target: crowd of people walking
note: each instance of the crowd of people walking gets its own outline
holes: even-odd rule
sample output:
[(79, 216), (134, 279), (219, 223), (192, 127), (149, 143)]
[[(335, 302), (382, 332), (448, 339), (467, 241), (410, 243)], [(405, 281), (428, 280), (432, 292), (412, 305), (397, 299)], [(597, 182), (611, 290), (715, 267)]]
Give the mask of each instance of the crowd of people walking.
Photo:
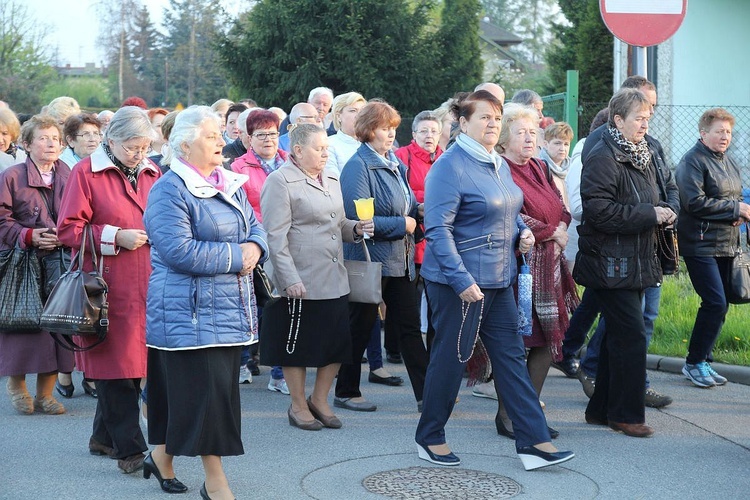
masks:
[[(649, 437), (656, 431), (646, 423), (645, 406), (664, 407), (673, 400), (650, 387), (645, 358), (659, 308), (664, 269), (659, 257), (660, 233), (675, 230), (691, 282), (701, 299), (682, 372), (695, 386), (707, 388), (728, 382), (711, 367), (712, 351), (728, 310), (729, 271), (750, 223), (750, 206), (743, 201), (740, 171), (729, 153), (734, 117), (722, 108), (707, 109), (697, 125), (698, 140), (672, 171), (648, 126), (657, 105), (656, 87), (643, 77), (629, 77), (595, 119), (589, 134), (570, 151), (574, 131), (568, 124), (544, 118), (542, 99), (532, 89), (519, 90), (507, 104), (504, 89), (489, 81), (416, 115), (411, 125), (412, 142), (398, 146), (399, 112), (382, 99), (318, 88), (289, 111), (227, 100), (177, 111), (148, 108), (141, 98), (129, 98), (116, 112), (84, 113), (72, 97), (58, 97), (34, 116), (19, 116), (0, 101), (0, 257), (21, 251), (43, 272), (52, 260), (69, 264), (90, 237), (96, 256), (82, 265), (85, 272), (98, 270), (106, 283), (109, 317), (105, 341), (75, 337), (82, 350), (71, 352), (40, 327), (0, 330), (0, 376), (6, 376), (11, 406), (21, 414), (61, 415), (74, 390), (70, 373), (75, 369), (85, 373), (84, 392), (97, 399), (88, 451), (115, 459), (121, 472), (154, 476), (166, 493), (184, 493), (190, 488), (177, 479), (175, 456), (200, 456), (205, 474), (201, 498), (234, 498), (221, 457), (243, 454), (239, 383), (250, 383), (261, 365), (272, 367), (268, 389), (290, 397), (287, 422), (299, 430), (339, 429), (347, 423), (339, 411), (372, 412), (379, 407), (361, 388), (363, 356), (370, 362), (369, 382), (395, 386), (405, 382), (382, 366), (383, 341), (389, 362), (404, 362), (420, 419), (414, 434), (419, 458), (447, 467), (461, 464), (445, 433), (464, 375), (478, 396), (497, 400), (496, 432), (515, 440), (517, 454), (527, 471), (574, 459), (551, 442), (561, 434), (548, 425), (541, 393), (551, 365), (581, 382), (589, 401), (581, 419), (635, 437)], [(375, 300), (351, 301), (355, 285), (346, 261), (367, 261)], [(602, 315), (582, 361), (578, 355), (598, 314)], [(43, 275), (42, 302), (58, 279)], [(34, 396), (25, 384), (36, 373)], [(517, 278), (527, 268), (532, 284)], [(307, 378), (315, 379), (308, 396)]]

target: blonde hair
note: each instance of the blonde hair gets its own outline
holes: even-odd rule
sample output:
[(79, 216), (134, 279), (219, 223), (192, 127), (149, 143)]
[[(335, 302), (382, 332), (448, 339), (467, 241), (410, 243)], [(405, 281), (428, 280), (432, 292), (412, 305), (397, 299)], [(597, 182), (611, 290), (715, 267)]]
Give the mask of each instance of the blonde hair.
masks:
[(8, 108), (0, 108), (0, 126), (6, 127), (10, 136), (11, 143), (15, 143), (20, 135), (20, 123), (17, 117), (13, 111)]
[(513, 103), (509, 103), (505, 106), (502, 121), (502, 126), (499, 137), (498, 145), (503, 152), (510, 139), (510, 130), (512, 123), (520, 119), (529, 119), (536, 128), (539, 120), (539, 116), (537, 110), (529, 106)]
[(53, 99), (45, 108), (43, 113), (53, 117), (59, 121), (64, 122), (69, 116), (80, 114), (81, 110), (77, 101), (71, 97), (63, 96)]
[(341, 120), (340, 115), (346, 107), (350, 106), (358, 102), (367, 103), (366, 99), (360, 94), (356, 92), (350, 92), (348, 93), (338, 95), (333, 101), (332, 107), (333, 123), (335, 130), (340, 130), (341, 126)]
[(572, 128), (568, 123), (564, 122), (555, 122), (544, 129), (544, 137), (547, 142), (551, 141), (555, 139), (558, 139), (570, 141), (573, 139), (573, 132)]

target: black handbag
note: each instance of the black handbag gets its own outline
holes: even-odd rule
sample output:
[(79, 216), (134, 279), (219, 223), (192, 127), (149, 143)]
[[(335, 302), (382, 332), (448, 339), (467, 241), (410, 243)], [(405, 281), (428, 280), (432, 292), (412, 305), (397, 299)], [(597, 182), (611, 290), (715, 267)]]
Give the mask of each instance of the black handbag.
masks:
[[(53, 337), (57, 343), (68, 350), (77, 351), (87, 351), (102, 343), (106, 338), (109, 323), (107, 295), (108, 287), (97, 266), (95, 248), (91, 226), (86, 226), (82, 234), (81, 246), (76, 259), (71, 261), (68, 268), (55, 285), (44, 307), (41, 317), (41, 327), (53, 333)], [(76, 336), (97, 338), (97, 342), (82, 348), (72, 340)], [(89, 272), (83, 271), (87, 244), (91, 255), (93, 270)]]
[(728, 285), (726, 292), (726, 297), (729, 303), (736, 304), (742, 304), (750, 302), (750, 244), (748, 244), (748, 239), (747, 222), (740, 227), (740, 233), (738, 253), (736, 254), (731, 263), (727, 278)]
[(70, 265), (71, 253), (69, 248), (59, 247), (52, 252), (42, 257), (41, 258), (42, 284), (42, 295), (45, 302), (60, 277), (65, 273)]
[(40, 318), (42, 311), (41, 284), (41, 274), (39, 260), (36, 252), (33, 248), (25, 249), (16, 247), (0, 253), (0, 330), (4, 330), (16, 332), (27, 331), (38, 331), (40, 327)]
[(254, 293), (255, 293), (256, 303), (258, 307), (265, 307), (270, 302), (280, 297), (274, 293), (274, 287), (266, 272), (260, 265), (255, 265), (252, 276)]
[(657, 253), (661, 266), (663, 275), (673, 275), (678, 273), (679, 267), (679, 252), (676, 232), (674, 226), (666, 227), (661, 225), (657, 227)]

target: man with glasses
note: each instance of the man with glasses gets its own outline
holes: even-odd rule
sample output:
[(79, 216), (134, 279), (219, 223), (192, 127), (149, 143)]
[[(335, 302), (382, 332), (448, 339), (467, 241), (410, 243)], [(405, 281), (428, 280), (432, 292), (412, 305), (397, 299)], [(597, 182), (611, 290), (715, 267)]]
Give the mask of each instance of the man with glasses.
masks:
[(305, 123), (310, 123), (322, 127), (323, 123), (317, 110), (312, 104), (304, 102), (294, 104), (289, 116), (290, 123), (285, 133), (279, 137), (279, 148), (286, 152), (290, 152), (290, 147), (288, 131), (294, 126)]

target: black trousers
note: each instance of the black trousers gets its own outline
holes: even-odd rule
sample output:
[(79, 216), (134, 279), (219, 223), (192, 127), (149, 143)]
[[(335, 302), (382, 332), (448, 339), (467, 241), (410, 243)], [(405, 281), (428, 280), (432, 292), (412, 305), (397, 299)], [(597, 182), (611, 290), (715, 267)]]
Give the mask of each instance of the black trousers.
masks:
[(585, 413), (598, 419), (621, 423), (645, 423), (645, 395), (647, 346), (641, 301), (643, 292), (636, 290), (610, 290), (598, 289), (593, 291), (606, 322), (606, 329), (602, 342), (594, 392)]
[(130, 379), (95, 380), (95, 384), (98, 395), (92, 434), (93, 439), (100, 443), (113, 448), (117, 459), (121, 459), (147, 451), (147, 446), (139, 424), (139, 411), (140, 379)]
[[(385, 329), (395, 332), (399, 341), (399, 346), (412, 386), (416, 400), (421, 402), (428, 361), (428, 357), (420, 331), (420, 298), (417, 292), (416, 281), (406, 277), (387, 277), (382, 280), (383, 299), (387, 307)], [(352, 363), (342, 364), (339, 372), (335, 391), (336, 397), (343, 398), (360, 397), (361, 358), (368, 344), (377, 313), (377, 305), (372, 304), (350, 303), (350, 326), (352, 338)]]

